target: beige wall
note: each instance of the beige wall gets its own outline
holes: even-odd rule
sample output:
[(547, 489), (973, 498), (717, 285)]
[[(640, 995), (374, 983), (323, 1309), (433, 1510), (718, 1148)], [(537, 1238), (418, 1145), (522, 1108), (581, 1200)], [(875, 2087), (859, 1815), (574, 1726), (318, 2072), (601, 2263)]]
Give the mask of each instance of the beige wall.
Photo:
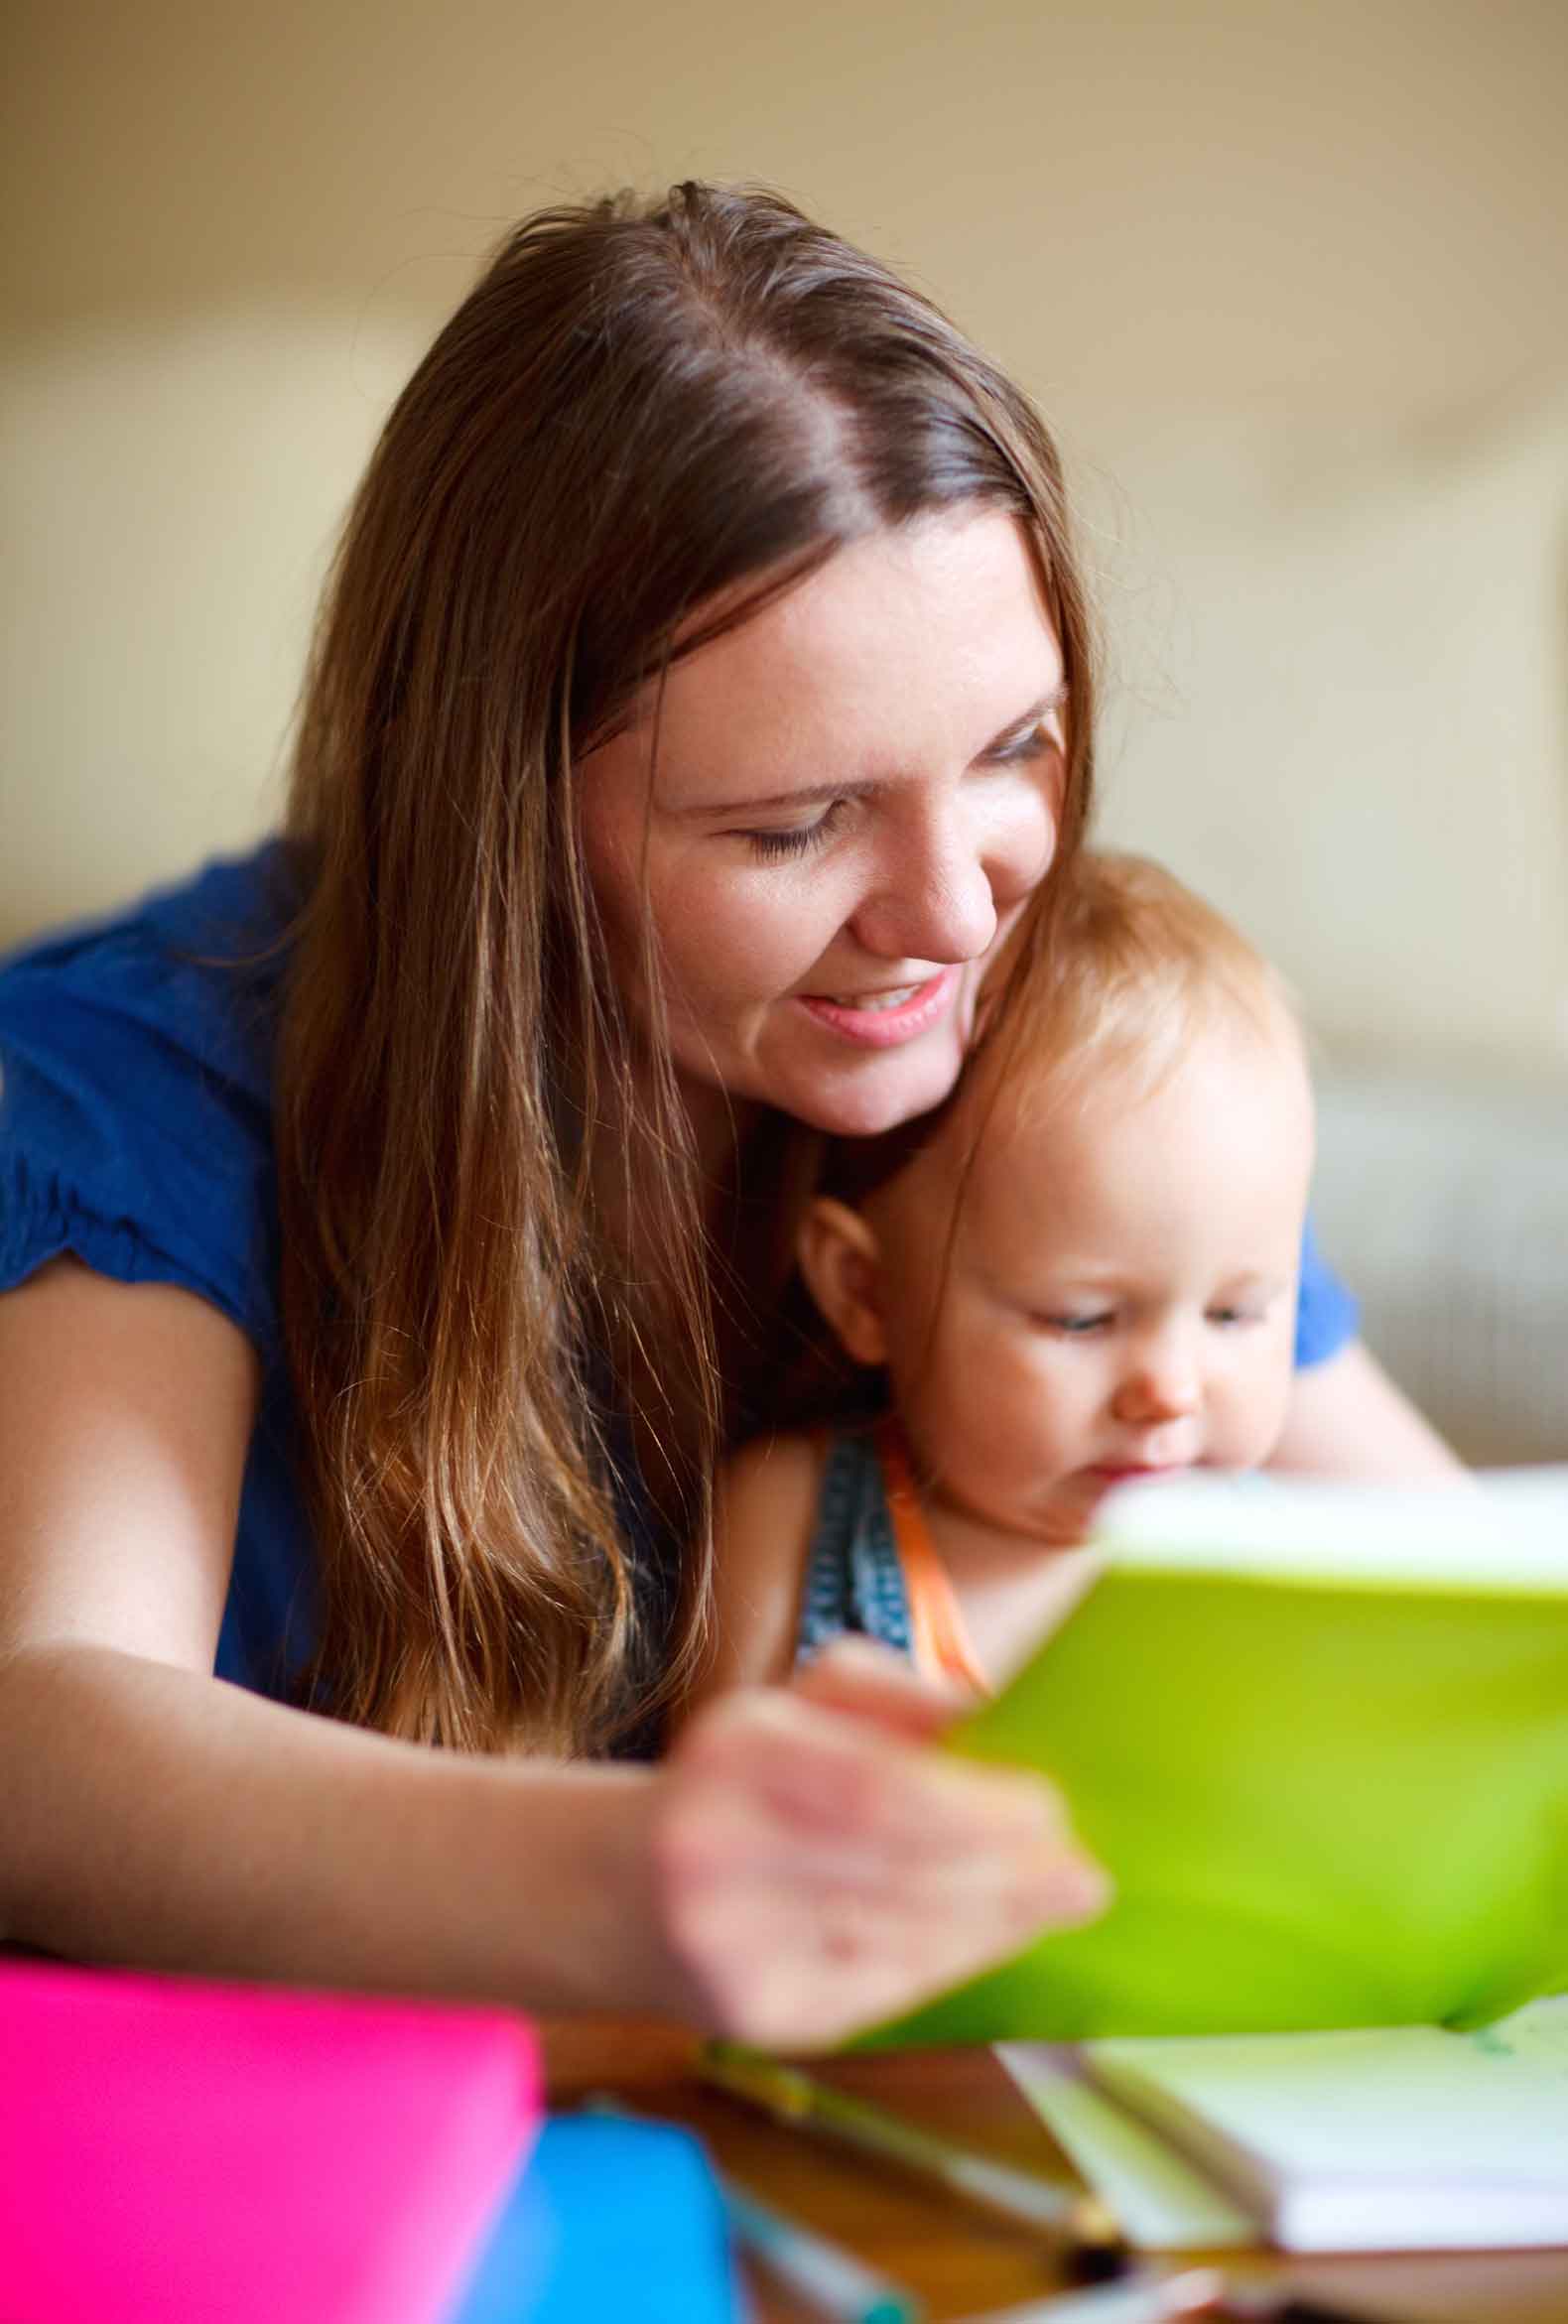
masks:
[(265, 9), (101, 1), (22, 11), (4, 149), (11, 242), (0, 664), (0, 938), (114, 897), (262, 829), (274, 809), (281, 737), (326, 546), (390, 393), (506, 217), (556, 194), (697, 172), (770, 179), (912, 271), (1007, 359), (1060, 425), (1080, 479), (1113, 647), (1105, 828), (1168, 855), (1273, 947), (1330, 1036), (1375, 1054), (1464, 1057), (1568, 1081), (1568, 563), (1565, 539), (1568, 13), (1554, 0), (1179, 4), (808, 0), (786, 12), (611, 0), (591, 12), (474, 0), (287, 0)]

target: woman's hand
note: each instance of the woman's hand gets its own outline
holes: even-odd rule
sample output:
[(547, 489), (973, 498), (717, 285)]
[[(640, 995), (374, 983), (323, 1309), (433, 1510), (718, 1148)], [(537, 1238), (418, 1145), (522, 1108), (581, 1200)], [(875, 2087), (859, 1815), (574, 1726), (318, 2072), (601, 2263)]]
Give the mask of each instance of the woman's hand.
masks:
[(656, 1910), (688, 1991), (683, 2011), (706, 2026), (765, 2047), (825, 2047), (1012, 1953), (1042, 1927), (1080, 1923), (1106, 1906), (1109, 1881), (1071, 1839), (1062, 1802), (1042, 1778), (947, 1758), (922, 1746), (963, 1707), (952, 1695), (924, 1684), (888, 1651), (848, 1641), (830, 1648), (789, 1688), (740, 1689), (717, 1702), (688, 1727), (662, 1768), (654, 1840)]

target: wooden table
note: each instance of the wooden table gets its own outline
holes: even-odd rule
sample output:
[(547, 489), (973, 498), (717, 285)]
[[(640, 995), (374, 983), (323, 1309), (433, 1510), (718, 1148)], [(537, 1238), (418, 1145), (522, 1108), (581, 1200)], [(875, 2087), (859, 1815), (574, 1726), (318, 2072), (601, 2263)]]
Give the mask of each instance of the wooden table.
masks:
[[(740, 2185), (831, 2238), (923, 2297), (935, 2324), (1044, 2298), (1062, 2283), (1053, 2256), (1033, 2237), (854, 2151), (785, 2128), (695, 2079), (689, 2067), (693, 2044), (677, 2030), (640, 2019), (556, 2020), (545, 2029), (552, 2104), (567, 2108), (593, 2091), (618, 2095), (638, 2111), (680, 2123), (700, 2132), (720, 2168)], [(1388, 2324), (1568, 2324), (1568, 2250), (1551, 2253), (1376, 2258), (1285, 2262), (1257, 2254), (1239, 2263), (1235, 2255), (1216, 2255), (1218, 2263)], [(812, 2070), (840, 2087), (1016, 2163), (1073, 2182), (1074, 2172), (988, 2050), (912, 2052), (870, 2059), (818, 2061)], [(808, 2313), (756, 2278), (757, 2313), (768, 2324), (808, 2324)]]

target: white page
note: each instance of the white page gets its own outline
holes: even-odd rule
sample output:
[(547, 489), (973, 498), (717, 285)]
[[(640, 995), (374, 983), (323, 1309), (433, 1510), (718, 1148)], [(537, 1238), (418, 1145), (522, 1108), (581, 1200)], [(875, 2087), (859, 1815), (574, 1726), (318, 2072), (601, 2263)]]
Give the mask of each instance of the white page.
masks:
[[(1086, 2080), (1086, 2064), (1117, 2053), (1154, 2062), (1142, 2079), (1170, 2084), (1172, 2114), (1187, 2112), (1197, 2089), (1224, 2080), (1227, 2098), (1220, 2127), (1235, 2143), (1241, 2113), (1234, 2093), (1245, 2086), (1249, 2128), (1300, 2121), (1297, 2098), (1307, 2090), (1313, 2153), (1333, 2167), (1305, 2173), (1275, 2146), (1253, 2148), (1282, 2197), (1286, 2248), (1380, 2250), (1563, 2243), (1568, 2232), (1568, 2000), (1567, 1996), (1532, 2003), (1496, 2026), (1469, 2035), (1415, 2027), (1334, 2033), (1092, 2044), (1003, 2043), (995, 2054), (1076, 2166), (1111, 2206), (1130, 2243), (1142, 2250), (1179, 2252), (1244, 2247), (1268, 2231), (1265, 2211), (1228, 2193), (1175, 2143)], [(1173, 2053), (1226, 2053), (1230, 2073), (1208, 2078)], [(1297, 2088), (1291, 2088), (1289, 2060), (1297, 2061)], [(1321, 2128), (1325, 2100), (1333, 2125)]]
[(1278, 2035), (1105, 2041), (1087, 2045), (1090, 2073), (1124, 2100), (1144, 2091), (1208, 2125), (1283, 2180), (1386, 2177), (1462, 2181), (1467, 2178), (1568, 2187), (1568, 1996), (1531, 2003), (1493, 2027), (1467, 2034), (1420, 2026)]
[(1128, 1485), (1112, 1492), (1097, 1514), (1092, 1544), (1112, 1566), (1256, 1576), (1287, 1571), (1293, 1583), (1449, 1590), (1459, 1588), (1557, 1596), (1568, 1593), (1568, 1466), (1527, 1471), (1482, 1473), (1458, 1485), (1400, 1486), (1325, 1479), (1293, 1480), (1261, 1475), (1197, 1474), (1166, 1483)]
[(1057, 2043), (999, 2043), (994, 2053), (1081, 2174), (1110, 2207), (1127, 2241), (1140, 2250), (1191, 2251), (1244, 2247), (1254, 2244), (1259, 2233), (1254, 2217), (1224, 2194), (1174, 2148), (1087, 2083), (1071, 2049)]

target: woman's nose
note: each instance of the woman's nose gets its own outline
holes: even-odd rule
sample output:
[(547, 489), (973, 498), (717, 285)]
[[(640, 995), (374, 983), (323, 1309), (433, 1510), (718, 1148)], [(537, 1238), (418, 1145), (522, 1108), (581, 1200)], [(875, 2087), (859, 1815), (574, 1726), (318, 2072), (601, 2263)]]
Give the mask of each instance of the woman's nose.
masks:
[(1055, 825), (1040, 800), (1020, 796), (1000, 813), (961, 801), (926, 816), (887, 852), (875, 885), (853, 917), (852, 932), (864, 948), (882, 958), (948, 964), (975, 960), (985, 953), (995, 936), (999, 912), (1019, 901), (1042, 878), (1051, 858)]
[(945, 965), (977, 959), (988, 949), (997, 928), (996, 905), (983, 866), (976, 859), (954, 859), (920, 864), (907, 861), (891, 868), (878, 889), (863, 902), (852, 921), (852, 933), (866, 951), (884, 959)]

